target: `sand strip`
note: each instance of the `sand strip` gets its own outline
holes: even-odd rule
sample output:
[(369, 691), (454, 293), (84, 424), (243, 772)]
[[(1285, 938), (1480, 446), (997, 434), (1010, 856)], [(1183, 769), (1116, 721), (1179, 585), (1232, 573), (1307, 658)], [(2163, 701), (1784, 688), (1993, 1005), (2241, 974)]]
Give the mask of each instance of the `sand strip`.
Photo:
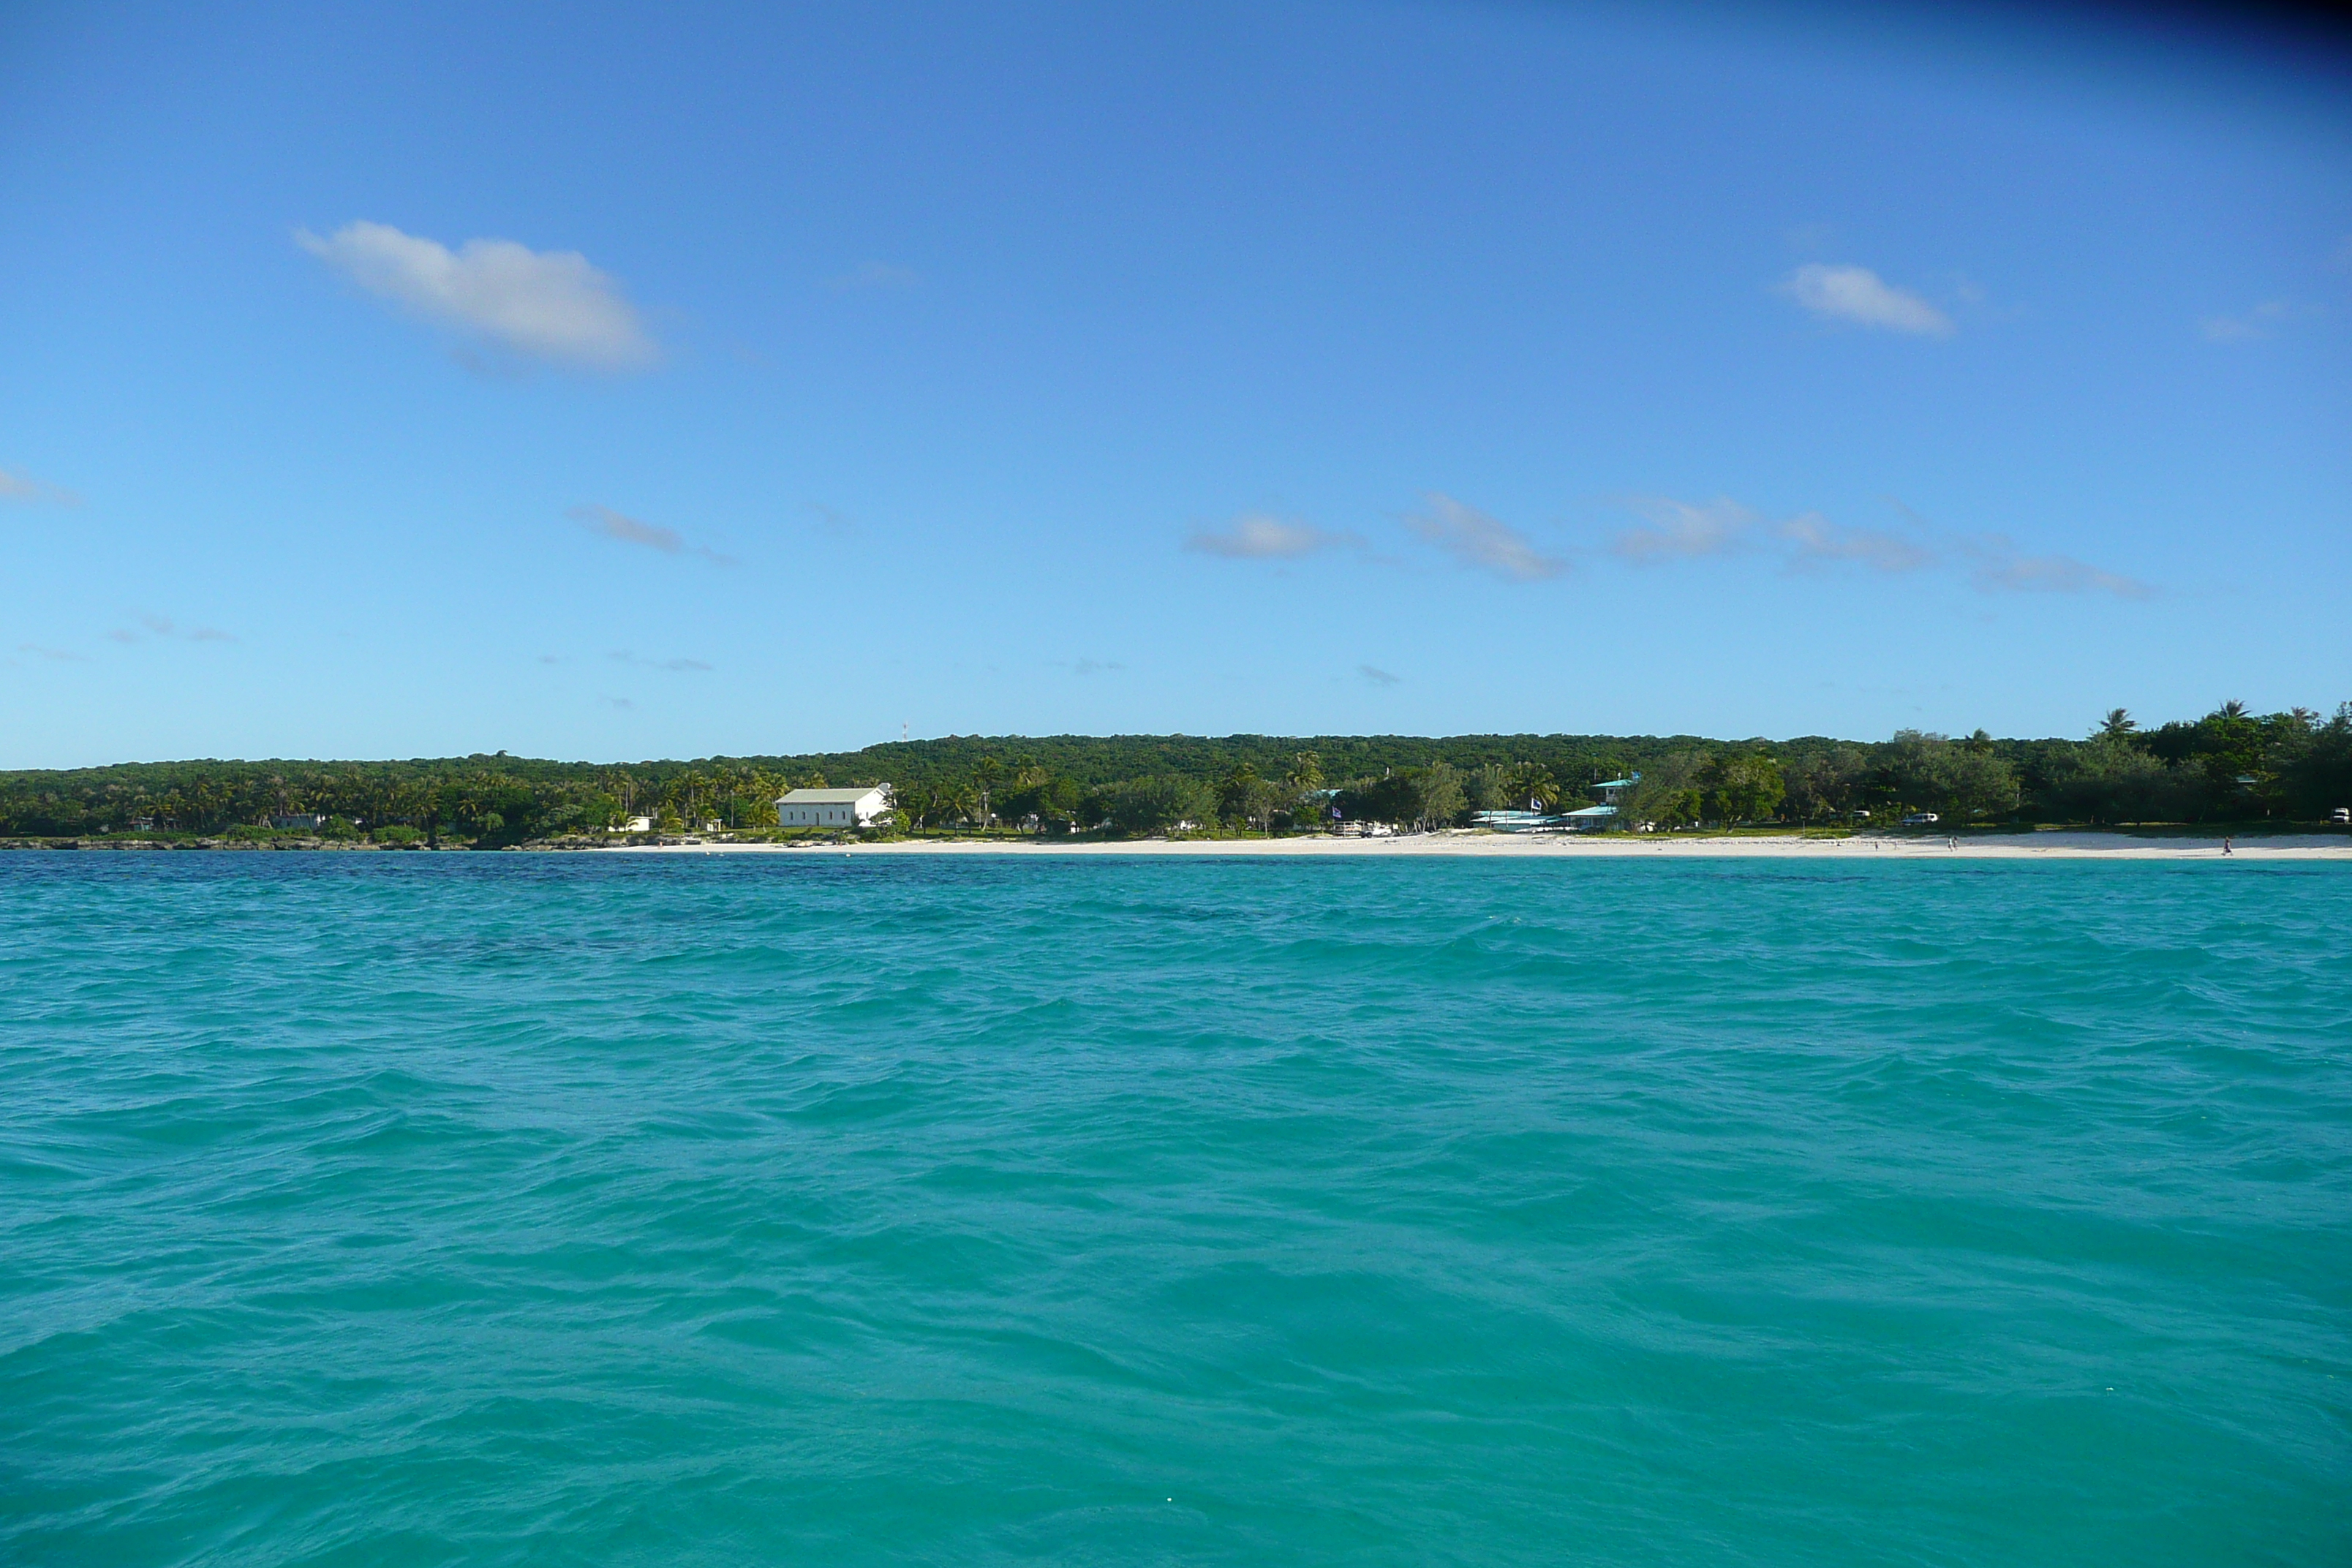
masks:
[(2256, 863), (2352, 860), (2352, 835), (2305, 835), (2238, 838), (2227, 852), (2222, 838), (2148, 837), (2122, 833), (2057, 831), (1959, 838), (1859, 836), (1843, 839), (1795, 837), (1676, 837), (1622, 835), (1517, 835), (1450, 831), (1373, 838), (1326, 837), (1235, 840), (1150, 839), (1086, 843), (987, 840), (904, 840), (870, 843), (778, 845), (715, 842), (602, 848), (593, 853), (683, 854), (1283, 857), (1341, 856), (1389, 858), (1435, 856), (1536, 858), (1677, 858), (1890, 859), (2147, 859)]

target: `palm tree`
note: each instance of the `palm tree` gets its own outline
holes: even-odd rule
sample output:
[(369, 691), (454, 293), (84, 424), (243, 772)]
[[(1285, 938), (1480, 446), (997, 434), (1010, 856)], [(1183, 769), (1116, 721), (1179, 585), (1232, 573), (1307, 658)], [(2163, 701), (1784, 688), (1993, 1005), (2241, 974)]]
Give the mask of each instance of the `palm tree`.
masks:
[(1526, 799), (1528, 812), (1550, 810), (1559, 801), (1559, 790), (1549, 772), (1539, 764), (1521, 762), (1512, 772), (1510, 786), (1513, 799)]
[(2107, 712), (2100, 725), (2100, 735), (2105, 738), (2120, 740), (2137, 731), (2137, 725), (2126, 709), (2119, 707)]
[(990, 824), (990, 795), (993, 787), (1003, 776), (1003, 767), (993, 756), (983, 756), (974, 767), (973, 782), (979, 795), (981, 826), (984, 830)]
[(2226, 719), (2239, 719), (2246, 717), (2248, 713), (2247, 704), (2238, 700), (2230, 700), (2221, 704), (2218, 711), (2218, 716)]

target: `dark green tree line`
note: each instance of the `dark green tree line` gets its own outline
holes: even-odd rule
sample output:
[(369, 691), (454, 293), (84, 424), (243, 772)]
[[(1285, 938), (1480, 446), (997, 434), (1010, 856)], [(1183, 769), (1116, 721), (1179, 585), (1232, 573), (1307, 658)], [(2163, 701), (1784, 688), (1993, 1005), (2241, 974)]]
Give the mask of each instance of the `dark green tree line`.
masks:
[(1598, 782), (1642, 774), (1622, 803), (1622, 821), (1662, 824), (1843, 823), (1930, 810), (1955, 826), (2025, 820), (2099, 824), (2315, 821), (2352, 802), (2352, 703), (2326, 717), (2305, 708), (2261, 716), (2227, 702), (2201, 718), (2147, 728), (2112, 710), (2082, 739), (2002, 740), (1905, 731), (1880, 743), (1813, 737), (1725, 742), (1688, 736), (1224, 737), (960, 737), (887, 743), (852, 752), (595, 765), (491, 755), (385, 762), (197, 761), (0, 773), (0, 835), (60, 837), (152, 830), (205, 835), (258, 829), (273, 816), (316, 812), (341, 832), (502, 845), (601, 831), (639, 816), (669, 828), (771, 829), (776, 796), (793, 785), (893, 784), (902, 826), (918, 831), (994, 827), (1034, 832), (1297, 831), (1342, 820), (1435, 827), (1487, 809), (1553, 811), (1591, 804)]

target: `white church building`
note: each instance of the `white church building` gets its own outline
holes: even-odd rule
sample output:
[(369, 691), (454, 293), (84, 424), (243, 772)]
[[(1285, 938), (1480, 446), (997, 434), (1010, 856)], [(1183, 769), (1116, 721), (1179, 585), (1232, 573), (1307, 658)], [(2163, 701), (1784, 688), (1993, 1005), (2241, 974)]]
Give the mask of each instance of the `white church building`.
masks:
[(778, 826), (785, 828), (807, 826), (863, 828), (892, 808), (891, 787), (886, 784), (868, 787), (793, 789), (775, 800)]

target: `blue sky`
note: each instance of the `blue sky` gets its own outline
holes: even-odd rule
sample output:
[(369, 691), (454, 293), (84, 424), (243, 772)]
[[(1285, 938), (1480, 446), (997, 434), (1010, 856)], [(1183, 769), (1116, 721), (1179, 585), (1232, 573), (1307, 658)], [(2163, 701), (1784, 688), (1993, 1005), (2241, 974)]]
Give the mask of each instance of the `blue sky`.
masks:
[(1144, 7), (11, 7), (0, 20), (0, 766), (174, 757), (520, 753), (598, 759), (840, 749), (910, 733), (1592, 731), (1882, 737), (1897, 727), (2076, 734), (2117, 703), (2150, 718), (2352, 698), (2352, 76), (2308, 50), (2004, 11), (1466, 4)]

